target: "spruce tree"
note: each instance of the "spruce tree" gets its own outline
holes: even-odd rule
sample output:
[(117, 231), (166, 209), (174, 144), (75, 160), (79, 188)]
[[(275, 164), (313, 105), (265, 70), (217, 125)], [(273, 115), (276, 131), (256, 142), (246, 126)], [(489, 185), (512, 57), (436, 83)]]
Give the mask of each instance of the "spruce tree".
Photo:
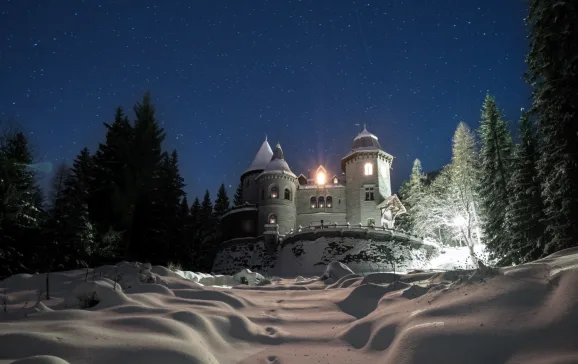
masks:
[(221, 185), (218, 191), (216, 201), (215, 199), (214, 211), (215, 215), (219, 218), (226, 212), (229, 210), (230, 204), (226, 189), (225, 188), (224, 184), (221, 184)]
[[(83, 148), (75, 160), (69, 172), (62, 171), (54, 177), (52, 194), (55, 199), (49, 212), (45, 232), (48, 250), (47, 254), (51, 256), (48, 272), (54, 269), (71, 269), (86, 266), (89, 259), (93, 252), (96, 238), (94, 229), (90, 221), (88, 206), (89, 190), (89, 185), (94, 169), (93, 160), (87, 148)], [(66, 177), (62, 183), (61, 177), (66, 172)]]
[(153, 221), (158, 219), (156, 215), (157, 209), (154, 205), (155, 191), (159, 189), (159, 185), (163, 155), (161, 146), (165, 136), (164, 132), (157, 121), (155, 108), (152, 104), (150, 93), (147, 92), (140, 103), (135, 104), (134, 110), (136, 117), (134, 125), (134, 136), (130, 148), (130, 156), (129, 163), (134, 191), (134, 199), (129, 207), (130, 226), (127, 232), (125, 251), (125, 258), (142, 259), (149, 256), (155, 240), (155, 234)]
[(512, 168), (512, 174), (509, 184), (510, 197), (506, 216), (508, 236), (510, 240), (511, 248), (503, 259), (507, 263), (520, 264), (540, 258), (543, 252), (545, 240), (544, 209), (539, 180), (538, 180), (536, 143), (532, 123), (527, 113), (523, 113), (519, 126), (520, 144), (516, 146), (514, 156)]
[[(126, 232), (130, 227), (132, 207), (135, 199), (135, 194), (133, 172), (130, 165), (131, 151), (130, 146), (134, 137), (134, 130), (120, 106), (115, 113), (114, 122), (111, 124), (103, 123), (107, 130), (104, 144), (100, 143), (94, 157), (94, 172), (90, 184), (89, 208), (91, 217), (96, 225), (100, 235), (103, 236), (112, 231)], [(124, 239), (122, 246), (126, 245), (126, 239)], [(123, 234), (121, 241), (127, 235)]]
[(6, 275), (26, 271), (36, 264), (40, 264), (40, 258), (38, 248), (41, 218), (43, 213), (42, 206), (42, 194), (36, 183), (36, 175), (30, 167), (32, 160), (32, 152), (25, 134), (20, 131), (8, 131), (0, 137), (0, 239), (2, 243), (0, 250), (0, 275)]
[(199, 200), (197, 196), (194, 201), (189, 210), (188, 224), (189, 231), (187, 239), (187, 243), (186, 247), (188, 260), (189, 260), (191, 265), (196, 269), (197, 267), (199, 253), (201, 232), (200, 225), (201, 227), (200, 218), (201, 205)]
[(233, 205), (236, 206), (240, 206), (244, 203), (242, 194), (243, 190), (242, 182), (240, 182), (236, 190), (234, 197)]
[(200, 206), (199, 249), (198, 248), (199, 253), (197, 261), (200, 270), (208, 272), (211, 270), (213, 258), (216, 247), (216, 219), (214, 212), (213, 205), (211, 201), (209, 190), (206, 190), (205, 194)]
[(479, 194), (483, 211), (485, 218), (482, 225), (483, 233), (483, 238), (492, 259), (497, 259), (503, 264), (509, 264), (502, 258), (509, 255), (511, 239), (507, 236), (505, 226), (506, 210), (510, 194), (508, 186), (509, 177), (511, 172), (512, 152), (513, 145), (507, 125), (498, 109), (494, 97), (486, 95), (482, 111), (479, 133), (481, 141)]
[(189, 215), (190, 213), (187, 199), (185, 195), (181, 200), (176, 221), (177, 233), (178, 234), (177, 239), (172, 250), (173, 254), (173, 261), (179, 263), (184, 268), (189, 268), (192, 262), (188, 254), (188, 244), (191, 231)]
[(477, 265), (477, 259), (474, 252), (474, 245), (480, 244), (480, 226), (479, 197), (478, 193), (479, 173), (479, 162), (477, 155), (475, 136), (466, 124), (462, 122), (458, 126), (453, 138), (452, 161), (447, 172), (449, 173), (449, 177), (448, 185), (445, 191), (445, 199), (446, 211), (450, 212), (446, 223), (454, 232), (455, 236), (460, 240), (465, 242), (469, 249), (472, 262)]
[(400, 216), (396, 222), (396, 226), (400, 229), (410, 232), (415, 233), (414, 229), (415, 225), (415, 218), (417, 214), (417, 211), (420, 207), (420, 202), (424, 192), (426, 176), (422, 171), (421, 161), (419, 159), (415, 159), (410, 177), (402, 186), (400, 189), (399, 197), (406, 209), (407, 213)]
[(531, 0), (527, 23), (530, 29), (530, 51), (527, 58), (529, 81), (534, 88), (532, 112), (536, 117), (539, 159), (537, 168), (541, 182), (542, 195), (544, 199), (546, 219), (550, 240), (545, 247), (545, 253), (549, 254), (564, 248), (572, 247), (578, 245), (578, 66), (578, 8), (575, 1), (562, 1), (554, 3), (546, 0)]

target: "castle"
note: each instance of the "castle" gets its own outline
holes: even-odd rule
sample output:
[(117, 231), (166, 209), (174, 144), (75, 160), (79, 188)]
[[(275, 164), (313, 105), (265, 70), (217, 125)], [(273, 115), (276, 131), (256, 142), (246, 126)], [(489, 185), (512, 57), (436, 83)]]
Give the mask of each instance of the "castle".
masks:
[(341, 175), (330, 173), (320, 165), (312, 176), (298, 175), (294, 174), (285, 160), (280, 143), (272, 150), (266, 138), (250, 165), (241, 176), (243, 204), (232, 208), (222, 217), (225, 240), (247, 237), (255, 237), (267, 234), (286, 235), (305, 227), (357, 226), (393, 228), (395, 216), (406, 211), (396, 196), (391, 194), (390, 171), (393, 157), (382, 149), (377, 137), (365, 129), (354, 138), (350, 152), (341, 161)]

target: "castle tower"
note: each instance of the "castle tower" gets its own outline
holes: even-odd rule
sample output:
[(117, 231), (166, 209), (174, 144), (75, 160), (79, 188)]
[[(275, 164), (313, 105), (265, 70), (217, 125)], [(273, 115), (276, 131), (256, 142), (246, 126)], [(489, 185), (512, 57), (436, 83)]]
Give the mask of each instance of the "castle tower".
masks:
[(258, 194), (259, 190), (258, 185), (255, 180), (258, 175), (263, 172), (265, 168), (273, 156), (273, 152), (266, 138), (265, 139), (255, 156), (249, 167), (245, 170), (241, 176), (242, 190), (243, 201), (252, 204), (257, 204), (259, 201), (259, 196)]
[(297, 177), (293, 174), (285, 160), (280, 144), (277, 144), (272, 157), (262, 172), (257, 176), (256, 181), (258, 185), (259, 193), (258, 230), (259, 234), (263, 233), (266, 224), (274, 225), (278, 225), (280, 234), (285, 234), (295, 228), (296, 218), (296, 212), (295, 197), (297, 186)]
[(351, 152), (341, 160), (342, 171), (346, 173), (346, 199), (347, 221), (353, 225), (357, 224), (368, 225), (372, 223), (379, 227), (381, 220), (381, 212), (378, 205), (391, 195), (390, 169), (393, 157), (383, 151), (377, 137), (365, 129), (354, 138)]

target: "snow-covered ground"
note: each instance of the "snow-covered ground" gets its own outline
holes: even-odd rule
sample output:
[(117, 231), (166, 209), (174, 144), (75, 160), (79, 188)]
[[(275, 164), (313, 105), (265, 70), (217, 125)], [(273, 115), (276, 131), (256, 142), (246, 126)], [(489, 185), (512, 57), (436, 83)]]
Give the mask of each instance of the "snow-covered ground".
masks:
[[(98, 268), (94, 274), (82, 270), (52, 273), (50, 279), (50, 300), (45, 299), (45, 274), (11, 276), (0, 283), (0, 364), (17, 363), (109, 363), (172, 363), (434, 363), (510, 363), (549, 364), (578, 363), (578, 248), (564, 251), (533, 263), (496, 270), (429, 272), (407, 274), (377, 273), (363, 276), (352, 273), (343, 264), (331, 263), (320, 278), (271, 279), (271, 285), (250, 271), (236, 276), (215, 277), (187, 272), (173, 272), (163, 267), (152, 267), (136, 262)], [(242, 275), (250, 285), (236, 285)]]

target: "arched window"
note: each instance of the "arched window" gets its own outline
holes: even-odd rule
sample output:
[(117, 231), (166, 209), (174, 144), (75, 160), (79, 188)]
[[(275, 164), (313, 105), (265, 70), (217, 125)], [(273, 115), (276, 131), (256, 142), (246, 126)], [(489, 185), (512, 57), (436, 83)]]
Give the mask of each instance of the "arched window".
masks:
[(284, 193), (284, 199), (289, 200), (291, 200), (291, 191), (287, 188), (285, 188)]
[(332, 198), (331, 196), (327, 196), (326, 199), (326, 206), (327, 208), (331, 208), (332, 206)]
[(338, 184), (339, 180), (338, 181), (338, 177), (334, 177), (333, 179), (333, 183), (336, 184)]
[(364, 174), (367, 175), (373, 175), (373, 167), (372, 163), (366, 163), (364, 166)]
[(318, 204), (319, 208), (323, 208), (325, 205), (325, 200), (323, 196), (319, 196), (318, 199)]
[(311, 208), (317, 208), (317, 200), (315, 196), (312, 196), (310, 200)]
[(272, 186), (270, 190), (270, 198), (277, 199), (279, 198), (279, 190), (277, 186)]
[(270, 214), (268, 218), (268, 223), (271, 224), (276, 224), (277, 222), (277, 218), (275, 214)]

